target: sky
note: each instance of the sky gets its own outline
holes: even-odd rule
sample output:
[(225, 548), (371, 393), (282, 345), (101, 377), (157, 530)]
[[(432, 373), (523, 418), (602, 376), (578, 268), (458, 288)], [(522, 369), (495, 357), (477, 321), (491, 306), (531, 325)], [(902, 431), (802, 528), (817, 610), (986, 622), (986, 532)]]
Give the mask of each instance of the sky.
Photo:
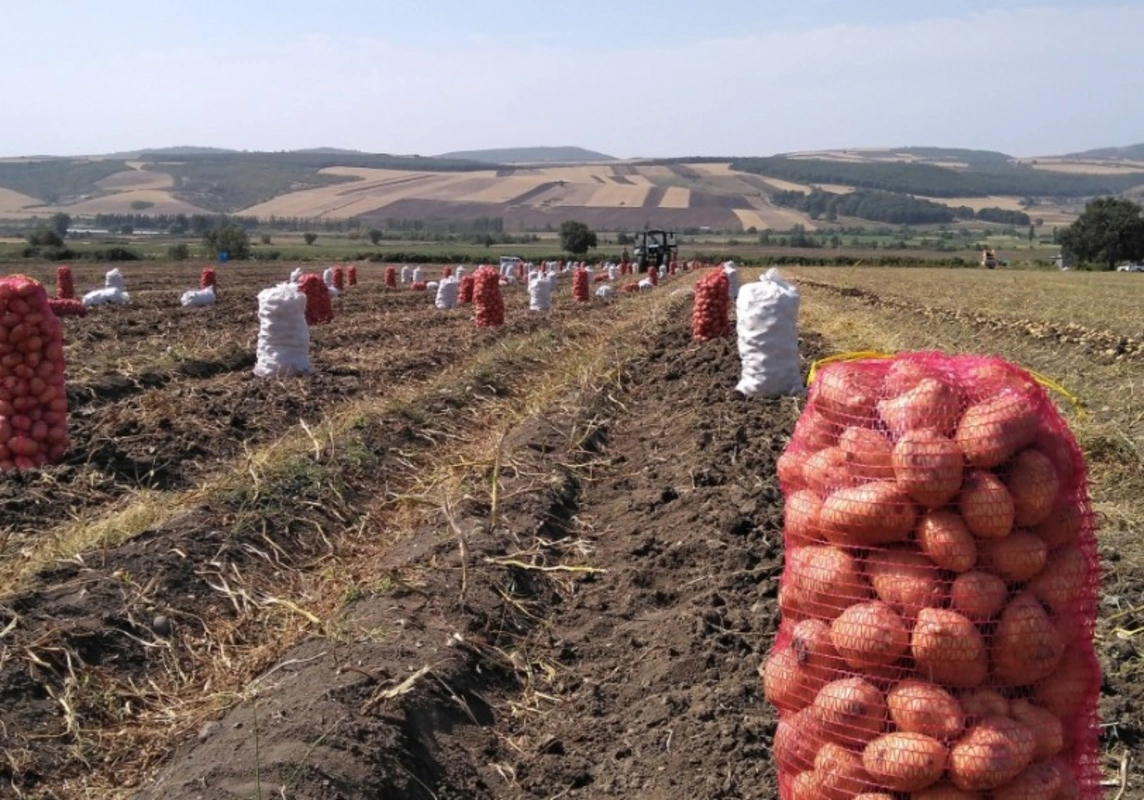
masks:
[(0, 50), (0, 155), (78, 155), (180, 145), (271, 151), (324, 146), (388, 153), (434, 155), (450, 151), (499, 147), (577, 145), (619, 157), (744, 156), (829, 148), (940, 146), (997, 150), (1017, 156), (1049, 155), (1144, 141), (1144, 2), (1070, 0), (794, 0), (778, 3), (761, 0), (419, 0), (196, 0), (0, 0), (0, 16), (8, 33)]

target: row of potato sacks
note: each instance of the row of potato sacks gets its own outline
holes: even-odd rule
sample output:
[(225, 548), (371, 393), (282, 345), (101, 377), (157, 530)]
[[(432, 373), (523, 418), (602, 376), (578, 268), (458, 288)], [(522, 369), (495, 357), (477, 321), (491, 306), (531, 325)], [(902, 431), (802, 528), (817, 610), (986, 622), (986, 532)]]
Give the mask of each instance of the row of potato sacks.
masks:
[(819, 370), (789, 446), (776, 466), (785, 500), (784, 532), (785, 564), (780, 587), (781, 624), (774, 646), (760, 668), (765, 695), (781, 712), (773, 746), (783, 800), (1068, 800), (1100, 797), (1098, 755), (1099, 668), (1093, 644), (1099, 566), (1083, 456), (1044, 388), (1026, 372), (999, 359), (909, 352), (890, 358), (838, 361)]

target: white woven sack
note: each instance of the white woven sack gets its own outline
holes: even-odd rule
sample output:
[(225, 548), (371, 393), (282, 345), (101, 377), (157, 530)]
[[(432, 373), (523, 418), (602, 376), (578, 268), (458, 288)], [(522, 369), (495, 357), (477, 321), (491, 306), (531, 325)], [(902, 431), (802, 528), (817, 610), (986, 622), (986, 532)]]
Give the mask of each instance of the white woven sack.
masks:
[(312, 370), (309, 358), (310, 334), (305, 318), (306, 296), (293, 285), (286, 283), (263, 290), (258, 296), (260, 325), (256, 352), (257, 362), (254, 368), (254, 374), (260, 377), (281, 377), (308, 373)]
[(456, 307), (459, 297), (459, 280), (455, 278), (444, 278), (438, 283), (435, 301), (435, 308), (442, 310), (450, 310)]
[(765, 397), (802, 394), (806, 391), (801, 378), (798, 345), (798, 317), (800, 297), (797, 288), (784, 280), (773, 267), (760, 281), (748, 283), (740, 289), (736, 303), (736, 322), (738, 349), (741, 361), (741, 378), (735, 389), (742, 394), (752, 397)]
[(202, 307), (214, 305), (216, 301), (216, 295), (213, 287), (208, 287), (198, 290), (193, 289), (185, 291), (181, 297), (180, 302), (183, 307)]

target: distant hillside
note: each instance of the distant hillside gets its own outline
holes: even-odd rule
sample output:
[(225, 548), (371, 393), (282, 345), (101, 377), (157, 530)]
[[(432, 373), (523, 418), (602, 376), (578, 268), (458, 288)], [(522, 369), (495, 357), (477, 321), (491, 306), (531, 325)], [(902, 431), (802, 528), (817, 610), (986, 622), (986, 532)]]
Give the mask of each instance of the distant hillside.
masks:
[(615, 157), (578, 147), (569, 146), (565, 147), (532, 147), (461, 151), (442, 154), (437, 158), (473, 161), (492, 164), (527, 163), (556, 163), (616, 161)]
[(231, 149), (194, 146), (173, 146), (164, 148), (144, 149), (105, 154), (98, 157), (108, 159), (137, 159), (145, 152), (153, 155), (176, 156), (190, 156), (213, 155), (239, 152)]
[(1066, 158), (1091, 159), (1111, 159), (1144, 160), (1144, 143), (1120, 147), (1101, 148), (1067, 155)]

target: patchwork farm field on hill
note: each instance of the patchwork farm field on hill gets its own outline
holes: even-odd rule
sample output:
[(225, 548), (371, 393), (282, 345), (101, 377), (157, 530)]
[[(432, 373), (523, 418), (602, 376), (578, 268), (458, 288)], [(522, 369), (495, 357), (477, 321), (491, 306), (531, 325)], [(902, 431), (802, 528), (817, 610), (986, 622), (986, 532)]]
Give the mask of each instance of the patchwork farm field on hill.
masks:
[[(507, 288), (507, 326), (478, 331), (467, 308), (438, 312), (427, 294), (383, 288), (383, 265), (358, 264), (359, 284), (337, 299), (334, 323), (312, 328), (315, 376), (278, 381), (252, 377), (257, 290), (287, 277), (293, 265), (221, 267), (219, 304), (206, 309), (179, 309), (178, 294), (198, 281), (193, 265), (156, 263), (123, 267), (133, 303), (65, 320), (73, 445), (63, 465), (0, 478), (0, 797), (234, 800), (250, 798), (776, 798), (777, 784), (771, 750), (776, 721), (756, 671), (777, 630), (783, 514), (775, 467), (803, 406), (801, 399), (747, 400), (733, 391), (741, 367), (733, 339), (694, 344), (689, 326), (694, 272), (610, 304), (573, 305), (565, 279), (548, 314), (529, 313), (523, 289)], [(1060, 401), (1088, 459), (1105, 568), (1096, 644), (1102, 661), (1102, 768), (1112, 798), (1144, 793), (1144, 665), (1139, 638), (1144, 627), (1144, 408), (1138, 384), (1144, 354), (1139, 275), (803, 268), (792, 273), (802, 292), (800, 353), (803, 364), (838, 351), (921, 349), (995, 353), (1056, 379), (1085, 403), (1084, 415)], [(99, 284), (99, 270), (78, 267), (77, 289)]]
[[(999, 153), (931, 148), (827, 151), (760, 158), (607, 162), (570, 164), (492, 164), (470, 161), (361, 154), (313, 153), (143, 153), (132, 159), (103, 158), (37, 161), (0, 160), (0, 219), (25, 219), (61, 211), (79, 217), (100, 214), (198, 214), (224, 212), (250, 216), (326, 220), (358, 219), (373, 226), (388, 220), (503, 220), (505, 230), (544, 230), (572, 217), (600, 230), (635, 230), (648, 226), (730, 231), (821, 227), (827, 215), (777, 200), (779, 192), (889, 192), (908, 204), (907, 195), (955, 208), (1025, 211), (1045, 225), (1067, 225), (1080, 211), (1085, 197), (1110, 193), (1137, 196), (1144, 192), (1143, 163), (1123, 158), (1054, 157), (1018, 160)], [(837, 213), (845, 224), (862, 224), (852, 209)], [(894, 222), (894, 218), (874, 215), (865, 221)]]

